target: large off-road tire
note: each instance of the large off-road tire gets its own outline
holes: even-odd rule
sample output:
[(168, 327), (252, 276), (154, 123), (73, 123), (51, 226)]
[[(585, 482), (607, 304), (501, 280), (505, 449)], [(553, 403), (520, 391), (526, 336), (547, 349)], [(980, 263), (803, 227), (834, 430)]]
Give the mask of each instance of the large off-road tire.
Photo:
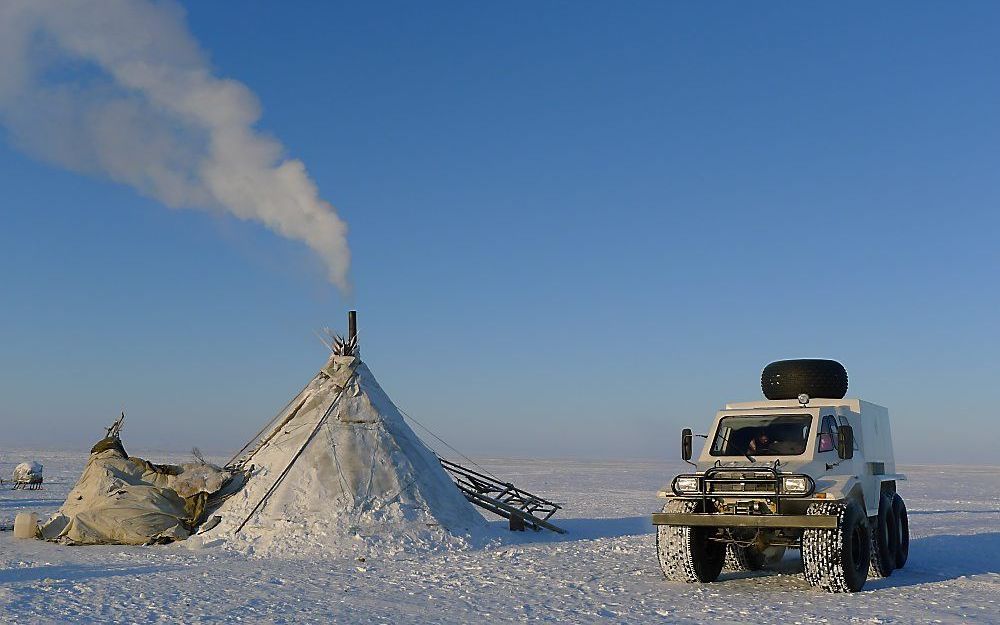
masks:
[(765, 554), (759, 549), (753, 545), (747, 546), (742, 546), (731, 543), (726, 545), (724, 569), (728, 571), (739, 572), (757, 571), (763, 569), (765, 562)]
[(767, 399), (772, 400), (796, 399), (801, 393), (813, 398), (823, 398), (840, 399), (845, 396), (848, 388), (848, 376), (845, 368), (838, 361), (819, 359), (799, 359), (772, 362), (764, 368), (761, 378), (762, 391)]
[(898, 493), (892, 495), (892, 508), (896, 523), (898, 534), (897, 544), (895, 554), (895, 568), (902, 569), (905, 565), (908, 558), (909, 542), (909, 532), (907, 510), (902, 498)]
[(820, 502), (808, 506), (807, 515), (836, 515), (838, 519), (837, 529), (805, 529), (801, 541), (801, 550), (805, 579), (809, 584), (831, 592), (856, 592), (862, 589), (866, 581), (870, 562), (870, 534), (868, 520), (861, 506), (854, 502), (846, 504), (833, 502)]
[(878, 514), (873, 526), (870, 521), (871, 531), (871, 549), (869, 575), (873, 577), (885, 578), (890, 576), (895, 567), (896, 555), (898, 549), (899, 533), (896, 518), (893, 512), (893, 500), (891, 494), (882, 494), (880, 498)]
[[(671, 581), (679, 581), (691, 583), (715, 581), (721, 572), (725, 557), (725, 543), (707, 539), (714, 529), (703, 527), (675, 526), (659, 525), (657, 529), (656, 542), (657, 555), (661, 569), (665, 578)], [(701, 504), (696, 501), (671, 500), (663, 508), (663, 512), (672, 513), (688, 513), (697, 512)]]

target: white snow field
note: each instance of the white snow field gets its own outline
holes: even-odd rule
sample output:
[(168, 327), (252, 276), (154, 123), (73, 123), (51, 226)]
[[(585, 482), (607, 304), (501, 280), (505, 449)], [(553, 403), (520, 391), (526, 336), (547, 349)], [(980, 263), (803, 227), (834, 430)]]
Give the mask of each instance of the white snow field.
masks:
[[(133, 623), (427, 623), (561, 622), (572, 623), (1000, 623), (1000, 467), (903, 466), (911, 480), (900, 487), (909, 509), (912, 540), (908, 566), (887, 579), (869, 581), (857, 595), (831, 595), (808, 587), (801, 576), (797, 552), (790, 552), (776, 573), (724, 574), (719, 582), (703, 586), (664, 582), (655, 558), (649, 514), (660, 507), (654, 493), (683, 465), (648, 462), (478, 460), (483, 466), (523, 487), (566, 504), (555, 518), (570, 534), (535, 533), (509, 534), (504, 523), (492, 520), (492, 541), (459, 551), (383, 553), (360, 560), (342, 557), (314, 557), (307, 559), (254, 558), (212, 547), (193, 549), (188, 543), (145, 547), (73, 547), (15, 538), (11, 531), (0, 532), (0, 623)], [(0, 473), (5, 479), (23, 459), (44, 463), (45, 490), (29, 491), (0, 490), (0, 525), (8, 529), (19, 510), (37, 511), (43, 518), (57, 509), (82, 470), (86, 454), (6, 450), (0, 458)], [(184, 459), (140, 452), (155, 462)]]

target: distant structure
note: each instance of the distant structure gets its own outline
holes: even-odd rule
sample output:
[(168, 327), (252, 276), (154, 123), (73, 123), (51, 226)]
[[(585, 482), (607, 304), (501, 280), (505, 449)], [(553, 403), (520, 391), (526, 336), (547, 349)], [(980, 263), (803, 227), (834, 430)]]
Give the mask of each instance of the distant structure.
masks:
[(12, 474), (13, 490), (23, 489), (26, 490), (37, 490), (42, 488), (43, 481), (43, 465), (34, 461), (29, 462), (22, 462), (15, 467)]

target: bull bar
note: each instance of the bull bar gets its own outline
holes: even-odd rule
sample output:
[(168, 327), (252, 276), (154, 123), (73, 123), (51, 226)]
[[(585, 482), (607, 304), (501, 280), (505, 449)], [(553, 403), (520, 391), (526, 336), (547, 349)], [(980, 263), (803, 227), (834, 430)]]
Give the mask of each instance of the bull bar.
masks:
[[(837, 517), (829, 515), (782, 514), (782, 500), (792, 498), (799, 499), (811, 496), (815, 491), (815, 480), (806, 474), (781, 474), (776, 467), (727, 467), (715, 466), (700, 474), (684, 474), (676, 476), (671, 484), (671, 490), (678, 498), (695, 499), (702, 501), (702, 510), (709, 510), (709, 499), (717, 497), (733, 497), (774, 500), (775, 504), (775, 514), (723, 514), (701, 513), (653, 513), (652, 518), (653, 525), (721, 527), (833, 529), (837, 527)], [(807, 489), (800, 493), (783, 492), (782, 480), (789, 477), (802, 478), (806, 481)], [(678, 478), (697, 478), (699, 486), (698, 492), (679, 492), (676, 485)], [(741, 474), (731, 478), (730, 474)]]

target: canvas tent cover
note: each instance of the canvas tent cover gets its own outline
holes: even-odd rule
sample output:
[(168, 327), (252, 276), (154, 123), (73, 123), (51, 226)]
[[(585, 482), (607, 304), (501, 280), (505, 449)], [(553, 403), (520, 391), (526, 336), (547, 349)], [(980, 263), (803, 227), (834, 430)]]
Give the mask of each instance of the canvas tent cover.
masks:
[(328, 553), (386, 551), (466, 544), (469, 538), (487, 527), (484, 518), (471, 506), (441, 466), (435, 454), (417, 437), (365, 364), (356, 356), (334, 354), (304, 389), (233, 460), (232, 466), (249, 472), (247, 485), (211, 514), (222, 517), (218, 526), (198, 536), (199, 541), (223, 543), (234, 550), (262, 555), (292, 555), (316, 550)]
[(201, 461), (179, 465), (157, 465), (140, 458), (128, 457), (118, 437), (110, 436), (95, 445), (80, 478), (57, 513), (38, 530), (40, 538), (72, 544), (139, 544), (162, 543), (185, 539), (203, 522), (208, 509), (217, 503), (234, 483), (234, 473)]

